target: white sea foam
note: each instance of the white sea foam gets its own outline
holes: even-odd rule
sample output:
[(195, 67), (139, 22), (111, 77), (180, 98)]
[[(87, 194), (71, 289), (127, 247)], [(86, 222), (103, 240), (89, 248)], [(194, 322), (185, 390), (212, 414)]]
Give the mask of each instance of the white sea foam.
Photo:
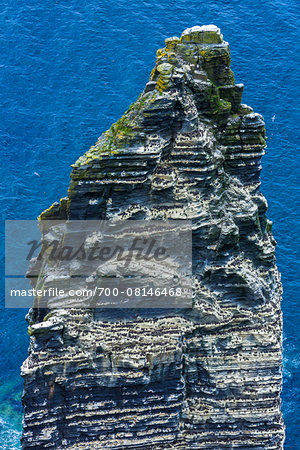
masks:
[(0, 416), (0, 450), (17, 450), (21, 449), (20, 438), (21, 436), (21, 432), (11, 427), (11, 426), (4, 418)]

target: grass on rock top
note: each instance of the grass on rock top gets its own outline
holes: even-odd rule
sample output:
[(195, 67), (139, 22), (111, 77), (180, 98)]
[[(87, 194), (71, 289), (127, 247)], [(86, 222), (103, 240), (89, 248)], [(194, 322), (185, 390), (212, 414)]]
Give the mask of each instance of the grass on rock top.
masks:
[(138, 98), (128, 109), (118, 121), (111, 125), (111, 127), (101, 135), (97, 141), (84, 155), (80, 157), (72, 167), (77, 168), (88, 164), (94, 160), (99, 159), (105, 156), (110, 156), (117, 153), (120, 148), (128, 145), (134, 141), (141, 126), (144, 117), (142, 113), (144, 109), (146, 109), (155, 99), (157, 94), (155, 91), (148, 93), (142, 93)]

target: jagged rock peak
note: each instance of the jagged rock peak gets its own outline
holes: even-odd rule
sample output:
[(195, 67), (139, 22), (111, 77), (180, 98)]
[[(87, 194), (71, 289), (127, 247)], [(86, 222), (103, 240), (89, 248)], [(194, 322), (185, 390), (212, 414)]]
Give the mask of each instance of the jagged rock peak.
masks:
[[(132, 185), (143, 183), (152, 175), (158, 161), (169, 159), (173, 153), (169, 150), (177, 142), (186, 138), (190, 132), (198, 136), (203, 134), (207, 137), (206, 159), (212, 154), (211, 149), (219, 145), (219, 166), (225, 167), (244, 184), (259, 185), (260, 159), (265, 147), (263, 118), (248, 106), (241, 104), (243, 84), (235, 84), (234, 75), (230, 67), (230, 51), (228, 43), (224, 41), (220, 30), (214, 25), (192, 27), (185, 30), (180, 38), (174, 37), (166, 39), (166, 47), (158, 50), (155, 65), (143, 92), (119, 120), (100, 136), (96, 143), (72, 165), (71, 183), (67, 198), (61, 200), (60, 204), (56, 203), (42, 214), (41, 218), (82, 218), (78, 212), (78, 201), (73, 202), (84, 190), (85, 179), (97, 179), (98, 186), (114, 183)], [(145, 162), (132, 165), (130, 161), (141, 157)]]

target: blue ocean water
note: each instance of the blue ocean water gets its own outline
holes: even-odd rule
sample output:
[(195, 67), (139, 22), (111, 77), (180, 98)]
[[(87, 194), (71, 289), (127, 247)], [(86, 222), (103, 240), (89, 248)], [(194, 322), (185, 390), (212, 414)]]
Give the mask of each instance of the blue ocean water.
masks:
[[(300, 155), (297, 148), (300, 117), (299, 102), (299, 4), (297, 0), (208, 0), (204, 2), (177, 0), (117, 0), (113, 2), (106, 0), (25, 0), (2, 0), (0, 7), (0, 93), (1, 111), (0, 130), (1, 152), (1, 219), (33, 219), (53, 202), (66, 195), (71, 164), (94, 143), (99, 135), (120, 117), (144, 87), (155, 61), (156, 49), (164, 46), (164, 38), (175, 35), (179, 36), (184, 29), (191, 26), (213, 23), (220, 27), (231, 46), (232, 65), (237, 81), (245, 83), (244, 101), (265, 117), (268, 139), (267, 155), (263, 157), (262, 190), (269, 202), (269, 218), (274, 221), (273, 231), (278, 242), (277, 259), (284, 287), (283, 311), (284, 315), (284, 379), (282, 405), (286, 426), (286, 449), (300, 449), (298, 441), (300, 428), (299, 329), (300, 313), (298, 295), (300, 288), (299, 267), (299, 177)], [(2, 297), (0, 323), (0, 450), (20, 449), (19, 440), (22, 416), (20, 366), (26, 356), (28, 344), (24, 310), (5, 309)], [(0, 288), (3, 293), (3, 269)], [(3, 220), (0, 233), (3, 239)]]

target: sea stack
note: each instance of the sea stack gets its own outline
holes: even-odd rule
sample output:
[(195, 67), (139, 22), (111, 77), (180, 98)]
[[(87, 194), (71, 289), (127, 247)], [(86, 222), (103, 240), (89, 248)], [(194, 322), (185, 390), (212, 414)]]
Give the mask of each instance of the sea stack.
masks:
[[(122, 117), (74, 164), (67, 196), (41, 214), (40, 220), (128, 220), (157, 220), (190, 219), (193, 224), (193, 275), (197, 288), (191, 309), (141, 311), (120, 315), (95, 309), (32, 309), (28, 315), (30, 340), (29, 355), (22, 367), (24, 382), (24, 426), (22, 440), (22, 449), (206, 449), (283, 449), (284, 428), (280, 407), (280, 396), (282, 381), (282, 317), (280, 305), (282, 289), (274, 253), (276, 243), (271, 232), (272, 223), (266, 218), (267, 202), (260, 190), (261, 159), (265, 148), (265, 125), (262, 117), (242, 102), (243, 84), (236, 84), (230, 65), (230, 48), (215, 25), (189, 27), (181, 36), (166, 39), (164, 48), (158, 49), (156, 63), (143, 92)], [(47, 283), (45, 268), (37, 283), (41, 286)], [(52, 267), (51, 278), (56, 277)]]

